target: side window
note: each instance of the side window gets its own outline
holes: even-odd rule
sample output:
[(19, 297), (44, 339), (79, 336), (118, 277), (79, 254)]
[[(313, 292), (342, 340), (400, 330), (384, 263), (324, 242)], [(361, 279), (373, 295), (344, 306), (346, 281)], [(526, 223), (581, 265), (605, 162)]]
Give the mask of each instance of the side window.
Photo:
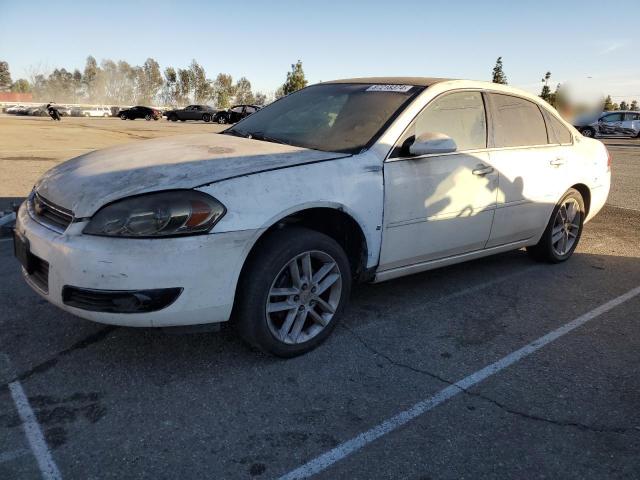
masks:
[(547, 112), (545, 115), (545, 119), (547, 120), (548, 134), (549, 138), (549, 143), (567, 144), (572, 142), (572, 135), (568, 128), (563, 125), (555, 116)]
[(242, 106), (236, 106), (232, 108), (231, 107), (231, 111), (237, 113), (241, 113), (242, 111)]
[(247, 114), (251, 114), (255, 112), (257, 110), (253, 107), (249, 106), (247, 106), (245, 110), (245, 111)]
[(611, 123), (611, 122), (615, 122), (622, 121), (622, 116), (624, 116), (620, 113), (616, 113), (607, 115), (601, 118), (601, 121)]
[(447, 135), (455, 141), (458, 151), (487, 148), (487, 134), (485, 110), (481, 92), (468, 91), (446, 94), (437, 98), (427, 105), (417, 117), (392, 152), (391, 157), (401, 157), (409, 155), (408, 148), (415, 138), (427, 133), (442, 133)]
[(636, 113), (626, 113), (625, 116), (625, 120), (628, 121), (635, 121), (640, 120), (640, 114)]
[(544, 145), (548, 142), (546, 127), (542, 114), (538, 106), (532, 102), (515, 96), (491, 93), (491, 97), (493, 105), (494, 139), (496, 147), (510, 147)]

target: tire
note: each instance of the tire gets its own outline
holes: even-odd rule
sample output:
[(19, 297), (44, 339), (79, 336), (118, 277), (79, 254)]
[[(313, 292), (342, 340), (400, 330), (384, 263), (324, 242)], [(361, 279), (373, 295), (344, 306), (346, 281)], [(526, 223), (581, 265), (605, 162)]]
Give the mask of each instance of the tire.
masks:
[(127, 118), (126, 114), (120, 114), (119, 116), (121, 120), (127, 120)]
[(178, 119), (176, 115), (177, 114), (171, 114), (170, 116), (169, 114), (168, 120), (174, 122), (176, 122)]
[[(527, 247), (528, 254), (536, 260), (551, 263), (560, 263), (569, 259), (578, 245), (582, 232), (586, 214), (582, 194), (573, 188), (568, 190), (554, 209), (547, 226), (539, 242), (534, 246)], [(574, 207), (574, 217), (570, 218), (572, 213), (570, 204)]]
[(595, 131), (596, 130), (591, 127), (587, 127), (580, 130), (583, 136), (590, 138), (594, 138), (596, 133)]
[(227, 122), (226, 117), (223, 115), (222, 115), (218, 117), (217, 122), (219, 124), (226, 124)]
[[(349, 261), (344, 251), (336, 241), (322, 233), (302, 228), (292, 227), (270, 233), (248, 259), (238, 284), (234, 314), (234, 322), (239, 335), (247, 342), (265, 352), (279, 357), (290, 358), (309, 352), (321, 344), (335, 328), (349, 297), (352, 279)], [(319, 273), (323, 275), (314, 283), (308, 281), (302, 264), (308, 257), (313, 277)], [(291, 274), (294, 262), (299, 273), (299, 283), (295, 281)], [(291, 293), (283, 295), (273, 295), (274, 289), (287, 290)], [(268, 313), (268, 305), (278, 309)]]
[(187, 120), (184, 119), (180, 119), (181, 122), (185, 122)]
[(151, 121), (153, 117), (151, 115), (147, 114), (148, 115), (144, 115), (146, 116), (144, 117), (146, 121)]
[(202, 116), (202, 120), (207, 123), (209, 123), (211, 120), (211, 115), (209, 114), (205, 114)]

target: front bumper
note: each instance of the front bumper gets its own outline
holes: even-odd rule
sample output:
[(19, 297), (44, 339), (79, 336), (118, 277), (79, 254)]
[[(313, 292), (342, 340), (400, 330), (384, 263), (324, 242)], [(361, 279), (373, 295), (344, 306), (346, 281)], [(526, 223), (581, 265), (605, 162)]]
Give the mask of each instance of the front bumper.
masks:
[[(17, 214), (16, 231), (28, 240), (31, 253), (49, 264), (46, 290), (22, 270), (28, 284), (37, 292), (56, 306), (77, 316), (98, 322), (118, 325), (148, 327), (190, 325), (227, 321), (231, 313), (237, 281), (244, 261), (258, 232), (253, 230), (163, 239), (133, 239), (100, 237), (80, 234), (86, 223), (72, 223), (63, 235), (55, 232), (31, 218), (24, 202)], [(174, 302), (161, 310), (142, 313), (114, 313), (86, 310), (66, 305), (63, 301), (63, 289), (66, 285), (83, 289), (125, 291), (176, 288), (182, 288), (182, 292)]]

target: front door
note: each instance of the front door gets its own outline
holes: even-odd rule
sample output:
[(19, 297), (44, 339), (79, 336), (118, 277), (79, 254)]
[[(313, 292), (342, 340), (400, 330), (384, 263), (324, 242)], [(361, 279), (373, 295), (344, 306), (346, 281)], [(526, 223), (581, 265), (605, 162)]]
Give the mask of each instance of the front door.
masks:
[(618, 135), (622, 134), (622, 127), (623, 113), (612, 113), (602, 117), (599, 121), (599, 130), (601, 134), (606, 135)]
[[(482, 93), (473, 91), (462, 91), (443, 95), (432, 101), (418, 116), (400, 140), (384, 166), (385, 191), (382, 245), (379, 271), (387, 270), (449, 257), (464, 253), (483, 249), (489, 237), (495, 208), (498, 174), (491, 165), (487, 148), (487, 125)], [(407, 149), (415, 138), (428, 132), (446, 134), (456, 142), (458, 151), (446, 154), (434, 154), (412, 157)]]

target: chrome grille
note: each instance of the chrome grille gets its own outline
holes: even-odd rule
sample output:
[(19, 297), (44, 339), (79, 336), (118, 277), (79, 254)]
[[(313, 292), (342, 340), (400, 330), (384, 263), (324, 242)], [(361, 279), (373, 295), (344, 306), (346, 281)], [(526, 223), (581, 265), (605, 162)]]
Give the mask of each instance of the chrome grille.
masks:
[(30, 197), (28, 202), (29, 212), (33, 219), (44, 226), (59, 233), (63, 233), (67, 228), (73, 219), (73, 215), (71, 211), (58, 206), (42, 197), (35, 191)]

